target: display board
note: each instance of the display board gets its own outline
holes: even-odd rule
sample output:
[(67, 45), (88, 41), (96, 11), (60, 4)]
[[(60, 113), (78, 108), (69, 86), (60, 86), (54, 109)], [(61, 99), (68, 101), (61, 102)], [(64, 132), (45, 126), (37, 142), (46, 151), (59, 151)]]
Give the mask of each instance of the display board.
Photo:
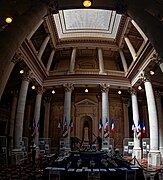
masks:
[(123, 156), (131, 156), (132, 157), (133, 150), (134, 144), (134, 138), (125, 138), (123, 141)]
[(142, 154), (143, 158), (147, 158), (148, 156), (148, 155), (150, 148), (150, 138), (143, 138), (142, 141)]
[(51, 152), (51, 138), (40, 138), (39, 141), (40, 154), (50, 154)]

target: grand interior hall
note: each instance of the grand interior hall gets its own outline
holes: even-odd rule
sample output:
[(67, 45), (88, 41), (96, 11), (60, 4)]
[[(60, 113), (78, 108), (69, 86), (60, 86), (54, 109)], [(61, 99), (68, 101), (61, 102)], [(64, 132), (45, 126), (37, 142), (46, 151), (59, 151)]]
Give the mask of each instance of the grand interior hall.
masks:
[[(84, 0), (0, 0), (0, 7), (0, 179), (38, 179), (93, 179), (120, 179), (150, 179), (151, 174), (157, 178), (155, 175), (163, 179), (161, 169), (163, 162), (163, 0), (157, 0)], [(143, 167), (147, 170), (146, 175)]]

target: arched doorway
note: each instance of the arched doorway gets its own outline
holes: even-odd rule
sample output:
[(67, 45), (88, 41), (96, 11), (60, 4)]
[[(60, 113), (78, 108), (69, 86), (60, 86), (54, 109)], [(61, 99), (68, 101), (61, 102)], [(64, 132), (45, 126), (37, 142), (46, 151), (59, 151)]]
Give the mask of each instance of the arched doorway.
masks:
[[(81, 137), (82, 137), (81, 141), (81, 145), (85, 142), (83, 141), (87, 141), (87, 139), (88, 139), (90, 146), (92, 143), (92, 118), (89, 116), (83, 116), (81, 119), (81, 126), (82, 130), (81, 133), (82, 131)], [(88, 130), (88, 132), (85, 131)]]

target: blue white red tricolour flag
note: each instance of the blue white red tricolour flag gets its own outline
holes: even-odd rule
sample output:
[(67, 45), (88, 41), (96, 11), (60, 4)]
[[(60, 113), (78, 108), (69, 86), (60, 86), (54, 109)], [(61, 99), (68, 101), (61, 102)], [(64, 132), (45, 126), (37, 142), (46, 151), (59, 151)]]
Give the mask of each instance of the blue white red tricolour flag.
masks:
[(71, 133), (73, 130), (73, 123), (72, 118), (69, 125), (70, 131)]
[(132, 126), (132, 131), (134, 134), (136, 126), (135, 125), (134, 121), (133, 119)]
[(108, 138), (109, 136), (109, 123), (107, 117), (106, 120), (104, 128), (104, 138)]
[(138, 120), (137, 132), (137, 136), (139, 140), (141, 137), (141, 131), (140, 120)]
[(110, 127), (111, 128), (111, 132), (114, 133), (115, 131), (114, 120), (112, 119)]
[(142, 134), (145, 134), (145, 128), (144, 119), (142, 122)]
[(100, 119), (99, 128), (99, 133), (101, 134), (102, 133), (103, 123), (102, 124), (102, 119)]
[(68, 135), (68, 124), (65, 116), (65, 119), (63, 129), (63, 135), (62, 133), (63, 137), (67, 137)]

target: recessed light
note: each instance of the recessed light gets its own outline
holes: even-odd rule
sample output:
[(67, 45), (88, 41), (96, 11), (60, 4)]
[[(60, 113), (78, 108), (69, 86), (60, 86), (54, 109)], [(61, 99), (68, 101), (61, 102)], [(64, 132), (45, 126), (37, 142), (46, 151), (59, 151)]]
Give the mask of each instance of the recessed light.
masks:
[(52, 90), (52, 94), (55, 94), (55, 90)]

